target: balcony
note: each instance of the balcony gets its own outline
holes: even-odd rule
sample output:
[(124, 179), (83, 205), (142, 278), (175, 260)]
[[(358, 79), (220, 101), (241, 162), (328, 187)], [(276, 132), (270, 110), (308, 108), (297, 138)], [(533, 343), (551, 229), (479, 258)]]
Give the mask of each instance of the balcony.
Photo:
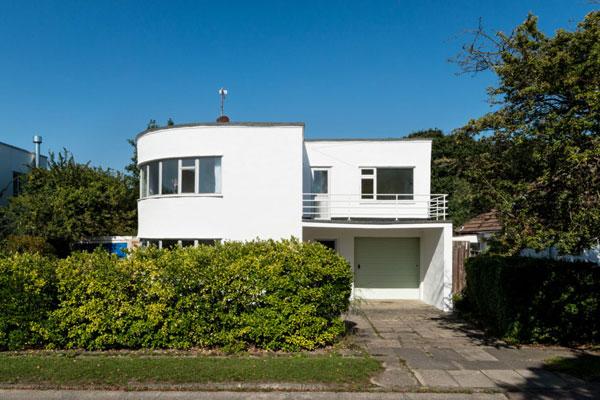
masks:
[(412, 220), (416, 219), (445, 220), (447, 215), (447, 194), (381, 194), (377, 195), (345, 194), (330, 194), (304, 193), (302, 204), (302, 219), (319, 220)]

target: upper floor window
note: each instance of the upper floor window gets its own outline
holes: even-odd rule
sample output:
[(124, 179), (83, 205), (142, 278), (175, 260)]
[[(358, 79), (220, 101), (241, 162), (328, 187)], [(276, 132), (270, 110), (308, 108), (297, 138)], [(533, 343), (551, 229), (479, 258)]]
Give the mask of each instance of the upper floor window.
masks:
[(13, 195), (14, 197), (18, 196), (23, 193), (22, 192), (23, 188), (23, 183), (25, 179), (25, 173), (21, 172), (13, 171), (13, 181), (12, 179), (13, 187)]
[(390, 200), (413, 200), (413, 190), (414, 168), (389, 168), (361, 168), (361, 199)]
[(212, 194), (221, 193), (221, 157), (199, 157), (196, 158), (170, 159), (150, 162), (140, 167), (140, 198), (156, 195), (197, 194)]

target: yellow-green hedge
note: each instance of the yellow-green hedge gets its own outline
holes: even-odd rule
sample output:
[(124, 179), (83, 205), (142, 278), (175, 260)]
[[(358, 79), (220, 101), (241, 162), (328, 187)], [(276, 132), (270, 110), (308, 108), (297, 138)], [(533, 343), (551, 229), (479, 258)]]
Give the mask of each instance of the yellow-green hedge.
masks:
[[(167, 250), (152, 248), (135, 250), (128, 259), (120, 259), (101, 250), (90, 253), (76, 253), (64, 260), (45, 261), (55, 263), (56, 271), (50, 292), (55, 293), (54, 305), (39, 310), (45, 317), (36, 316), (30, 328), (39, 339), (37, 343), (28, 342), (19, 347), (41, 346), (55, 348), (111, 349), (118, 348), (185, 348), (196, 347), (222, 348), (229, 351), (242, 350), (252, 346), (273, 350), (291, 350), (310, 349), (334, 343), (345, 329), (340, 315), (348, 309), (352, 275), (347, 261), (322, 245), (305, 243), (294, 240), (279, 241), (230, 242), (216, 246)], [(0, 342), (3, 348), (17, 348), (14, 344)], [(22, 256), (13, 256), (16, 263)]]

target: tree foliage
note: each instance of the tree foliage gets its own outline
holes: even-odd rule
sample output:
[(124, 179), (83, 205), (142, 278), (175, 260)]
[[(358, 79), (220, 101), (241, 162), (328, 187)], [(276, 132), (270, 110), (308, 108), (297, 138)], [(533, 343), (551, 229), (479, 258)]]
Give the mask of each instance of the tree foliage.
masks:
[(490, 69), (498, 76), (498, 83), (487, 90), (492, 103), (496, 110), (470, 122), (458, 132), (472, 137), (483, 135), (482, 141), (490, 143), (489, 150), (473, 157), (470, 172), (478, 195), (488, 208), (496, 208), (505, 225), (496, 247), (501, 253), (513, 254), (526, 247), (537, 249), (554, 247), (564, 252), (577, 252), (596, 243), (600, 234), (600, 10), (588, 14), (574, 31), (558, 30), (552, 38), (538, 30), (537, 18), (531, 15), (511, 33), (483, 34), (483, 27), (475, 31), (474, 41), (464, 46), (456, 59), (463, 72), (475, 72)]
[(407, 137), (414, 138), (432, 138), (431, 194), (448, 194), (448, 212), (455, 225), (460, 225), (470, 218), (482, 212), (487, 211), (472, 188), (469, 172), (471, 157), (487, 150), (487, 143), (479, 141), (468, 135), (454, 133), (445, 135), (440, 129), (429, 129), (411, 133)]
[(67, 255), (77, 242), (89, 236), (135, 234), (137, 221), (136, 208), (137, 193), (131, 185), (131, 180), (121, 173), (75, 162), (72, 154), (65, 150), (57, 156), (51, 153), (47, 168), (32, 168), (25, 176), (22, 195), (9, 199), (8, 206), (0, 210), (0, 216), (5, 234), (30, 235), (43, 238), (54, 247), (59, 255)]

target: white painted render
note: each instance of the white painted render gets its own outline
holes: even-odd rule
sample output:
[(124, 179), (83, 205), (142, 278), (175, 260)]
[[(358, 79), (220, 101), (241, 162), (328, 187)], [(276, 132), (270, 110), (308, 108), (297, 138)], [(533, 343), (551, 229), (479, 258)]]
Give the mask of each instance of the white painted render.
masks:
[(452, 280), (452, 226), (451, 222), (443, 223), (385, 224), (360, 224), (304, 222), (303, 237), (305, 241), (326, 240), (336, 240), (336, 252), (349, 261), (354, 271), (356, 267), (354, 261), (354, 237), (420, 237), (420, 286), (417, 293), (410, 289), (383, 289), (371, 290), (367, 293), (353, 293), (358, 297), (385, 299), (418, 299), (445, 311), (451, 310), (452, 306), (451, 298)]
[(159, 129), (143, 134), (137, 139), (138, 165), (154, 160), (201, 156), (221, 156), (222, 193), (205, 195), (190, 194), (147, 197), (138, 201), (139, 220), (138, 237), (145, 239), (194, 239), (211, 238), (229, 240), (278, 239), (302, 236), (301, 218), (302, 160), (303, 125), (222, 125), (209, 124)]
[[(9, 145), (8, 144), (0, 143), (0, 205), (6, 205), (9, 198), (13, 196), (13, 172), (27, 172), (29, 166), (34, 164), (35, 153)], [(45, 168), (47, 164), (47, 157), (43, 156), (40, 156), (40, 166)]]
[[(310, 193), (312, 184), (311, 169), (316, 168), (329, 168), (329, 192), (332, 196), (332, 205), (338, 195), (359, 195), (361, 191), (361, 168), (370, 167), (389, 167), (414, 168), (413, 180), (414, 184), (413, 191), (415, 195), (429, 196), (430, 192), (431, 154), (431, 139), (406, 139), (402, 140), (329, 140), (305, 141), (304, 168), (303, 172), (304, 182), (303, 188), (305, 193)], [(427, 205), (424, 201), (424, 197), (415, 196), (415, 201), (406, 200), (402, 206), (409, 210), (406, 216), (416, 218), (427, 218)], [(382, 206), (381, 202), (375, 204), (371, 201), (361, 201), (360, 204), (369, 216), (369, 209), (374, 214), (378, 212), (377, 207)], [(335, 212), (331, 217), (336, 217)]]

